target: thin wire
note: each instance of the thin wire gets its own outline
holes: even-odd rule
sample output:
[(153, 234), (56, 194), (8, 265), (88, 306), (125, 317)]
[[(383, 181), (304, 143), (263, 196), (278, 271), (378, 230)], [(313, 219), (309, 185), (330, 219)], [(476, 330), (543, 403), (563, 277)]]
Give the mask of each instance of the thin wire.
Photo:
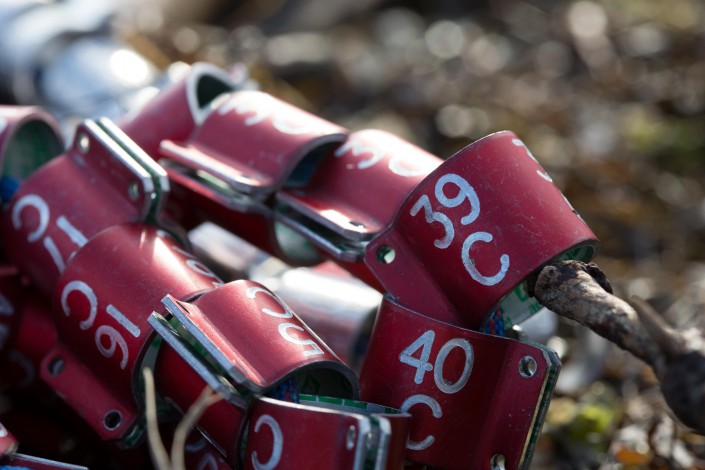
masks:
[(185, 470), (185, 460), (184, 451), (187, 438), (190, 432), (208, 407), (223, 399), (221, 395), (215, 394), (210, 387), (206, 386), (201, 393), (196, 401), (193, 403), (179, 423), (175, 431), (171, 451), (171, 459), (174, 470)]
[(153, 371), (149, 368), (144, 368), (143, 373), (145, 388), (145, 396), (147, 432), (148, 440), (153, 464), (159, 470), (172, 470), (173, 468), (159, 432), (156, 408), (156, 398)]

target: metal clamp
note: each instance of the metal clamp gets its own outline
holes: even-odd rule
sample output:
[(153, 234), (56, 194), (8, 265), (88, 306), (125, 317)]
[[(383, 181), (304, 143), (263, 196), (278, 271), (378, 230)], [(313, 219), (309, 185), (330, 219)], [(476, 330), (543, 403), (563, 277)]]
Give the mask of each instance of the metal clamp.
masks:
[[(513, 133), (505, 131), (488, 136), (466, 147), (447, 160), (424, 180), (409, 196), (401, 207), (392, 226), (370, 242), (366, 249), (365, 262), (391, 295), (407, 308), (433, 316), (437, 319), (472, 328), (481, 328), (491, 312), (527, 277), (552, 259), (566, 256), (588, 261), (595, 253), (598, 240), (519, 139)], [(501, 304), (504, 314), (509, 317), (525, 315), (534, 301), (520, 288), (521, 302)]]
[(437, 321), (403, 307), (387, 296), (382, 304), (361, 373), (362, 399), (405, 410), (414, 415), (407, 447), (408, 460), (446, 469), (491, 468), (490, 463), (501, 455), (507, 469), (527, 469), (560, 367), (560, 361), (553, 351), (543, 346), (527, 344), (501, 337), (482, 334)]
[(301, 188), (283, 188), (277, 195), (278, 209), (276, 218), (296, 231), (309, 237), (312, 242), (334, 259), (350, 262), (360, 262), (364, 256), (365, 245), (391, 223), (400, 205), (411, 190), (419, 184), (426, 175), (441, 163), (440, 159), (407, 142), (387, 132), (374, 130), (365, 130), (352, 133), (334, 153), (322, 162), (311, 180)]
[(5, 246), (11, 260), (24, 271), (30, 274), (41, 289), (50, 294), (58, 277), (64, 270), (73, 255), (95, 235), (105, 228), (118, 224), (132, 222), (145, 222), (158, 224), (169, 189), (169, 182), (165, 171), (106, 118), (96, 122), (87, 120), (78, 129), (72, 146), (66, 153), (35, 171), (16, 192), (3, 220)]
[[(171, 322), (155, 311), (148, 322), (161, 333), (166, 341), (192, 358), (197, 355), (199, 360), (189, 362), (203, 364), (208, 369), (216, 371), (215, 375), (225, 377), (233, 383), (239, 395), (248, 400), (255, 396), (261, 396), (288, 379), (294, 378), (300, 391), (330, 396), (355, 397), (359, 393), (355, 374), (337, 358), (334, 354), (287, 306), (265, 287), (250, 281), (234, 281), (197, 297), (189, 302), (180, 301), (168, 294), (162, 302), (172, 317)], [(267, 345), (266, 354), (260, 349), (263, 344)]]
[(285, 464), (286, 468), (332, 468), (344, 470), (389, 470), (401, 468), (404, 462), (404, 444), (408, 435), (411, 416), (398, 410), (364, 402), (307, 395), (302, 395), (299, 404), (263, 398), (257, 401), (253, 406), (248, 428), (248, 437), (244, 463), (244, 469), (276, 468), (281, 464)]

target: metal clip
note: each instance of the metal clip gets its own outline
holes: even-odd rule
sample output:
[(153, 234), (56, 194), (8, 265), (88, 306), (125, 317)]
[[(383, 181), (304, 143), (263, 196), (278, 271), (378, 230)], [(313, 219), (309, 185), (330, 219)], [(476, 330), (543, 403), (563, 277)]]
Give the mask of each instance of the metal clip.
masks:
[(103, 182), (109, 185), (118, 192), (123, 200), (128, 201), (138, 212), (140, 221), (148, 221), (156, 223), (169, 190), (169, 182), (165, 170), (161, 167), (123, 133), (120, 129), (107, 119), (102, 118), (97, 121), (86, 121), (78, 128), (70, 154), (73, 161), (90, 171), (90, 177), (100, 176)]
[(96, 122), (88, 120), (79, 126), (72, 146), (66, 153), (34, 172), (17, 191), (3, 221), (5, 242), (8, 255), (15, 264), (31, 275), (40, 288), (47, 294), (51, 292), (56, 281), (76, 252), (94, 236), (106, 228), (123, 223), (144, 222), (158, 225), (165, 200), (170, 190), (166, 172), (141, 150), (123, 133), (106, 118)]
[(226, 401), (233, 404), (239, 408), (246, 409), (248, 401), (233, 386), (223, 374), (215, 371), (212, 364), (209, 364), (207, 358), (200, 354), (194, 351), (194, 344), (184, 339), (184, 332), (180, 332), (164, 317), (154, 311), (149, 319), (149, 323), (163, 340), (204, 380), (207, 385), (217, 393), (224, 397)]
[[(364, 261), (390, 294), (406, 307), (419, 312), (433, 312), (434, 318), (470, 328), (480, 328), (491, 312), (531, 274), (553, 259), (565, 256), (588, 260), (596, 253), (597, 239), (521, 141), (512, 132), (500, 132), (481, 139), (466, 147), (447, 160), (417, 186), (401, 206), (392, 225), (368, 244)], [(534, 301), (520, 288), (521, 301), (501, 305), (507, 318), (525, 315)]]
[[(170, 347), (160, 351), (157, 360), (156, 378), (161, 392), (168, 400), (182, 406), (190, 402), (187, 395), (197, 395), (201, 390), (193, 390), (198, 378), (222, 395), (232, 407), (223, 408), (220, 415), (208, 414), (203, 418), (208, 421), (198, 428), (231, 462), (239, 457), (239, 447), (244, 426), (252, 404), (257, 398), (284, 388), (292, 388), (291, 398), (295, 398), (299, 391), (345, 398), (359, 396), (359, 387), (356, 376), (273, 294), (258, 284), (248, 281), (235, 281), (207, 292), (186, 303), (168, 295), (161, 301), (171, 316), (169, 320), (155, 311), (149, 319), (149, 323)], [(224, 420), (221, 413), (227, 413), (230, 419)], [(191, 392), (181, 393), (187, 387)]]
[(194, 222), (186, 216), (179, 219), (191, 229), (193, 224), (208, 220), (228, 229), (292, 264), (311, 264), (321, 260), (310, 248), (303, 257), (300, 250), (290, 249), (287, 242), (293, 237), (280, 235), (287, 229), (274, 219), (274, 194), (283, 187), (301, 186), (309, 181), (323, 158), (345, 139), (346, 130), (261, 92), (246, 90), (224, 96), (213, 103), (211, 112), (190, 138), (179, 141), (166, 139), (161, 143), (160, 154), (172, 180), (186, 191), (187, 197), (173, 200), (174, 213), (186, 215), (179, 205), (190, 206), (195, 202), (201, 213), (201, 219)]
[(221, 181), (234, 191), (249, 195), (254, 199), (263, 200), (286, 184), (299, 185), (308, 180), (316, 165), (330, 147), (345, 139), (345, 130), (264, 93), (256, 91), (239, 91), (223, 97), (213, 104), (214, 109), (186, 143), (177, 143), (167, 140), (161, 144), (161, 153), (164, 157), (186, 167), (202, 171)]
[(187, 139), (211, 111), (211, 103), (223, 94), (231, 92), (243, 84), (236, 83), (231, 76), (221, 69), (206, 63), (196, 63), (191, 66), (183, 78), (176, 83), (164, 89), (139, 109), (135, 109), (118, 122), (119, 127), (148, 154), (154, 157), (158, 156), (160, 143), (164, 140), (183, 141)]
[(277, 218), (294, 230), (304, 235), (320, 248), (336, 259), (349, 262), (357, 262), (363, 259), (366, 244), (391, 223), (400, 205), (411, 190), (419, 184), (423, 178), (441, 163), (440, 159), (407, 142), (387, 132), (375, 130), (366, 130), (353, 133), (331, 156), (323, 161), (314, 176), (305, 186), (298, 188), (283, 188), (277, 195), (278, 208)]
[(388, 296), (384, 298), (361, 373), (362, 399), (409, 411), (414, 416), (407, 448), (407, 458), (412, 461), (446, 469), (490, 468), (492, 460), (502, 458), (506, 469), (524, 469), (528, 467), (561, 364), (555, 352), (543, 346), (526, 344), (506, 338), (479, 333), (440, 322), (402, 307)]
[[(402, 468), (404, 457), (404, 444), (408, 435), (411, 416), (398, 410), (360, 401), (336, 399), (317, 396), (303, 395), (299, 404), (263, 398), (257, 401), (252, 407), (244, 465), (244, 469), (273, 468), (282, 463), (286, 455), (286, 468), (311, 468), (315, 457), (315, 468), (332, 468), (344, 470), (359, 470), (368, 469), (381, 470)], [(262, 431), (264, 427), (268, 428), (271, 433)], [(317, 439), (310, 439), (313, 434)]]
[[(304, 393), (307, 389), (330, 396), (353, 397), (358, 395), (357, 380), (353, 372), (339, 360), (329, 348), (280, 300), (265, 287), (250, 281), (234, 281), (204, 294), (189, 302), (180, 301), (168, 294), (161, 302), (172, 316), (173, 328), (164, 328), (169, 322), (157, 313), (153, 313), (149, 321), (154, 328), (166, 333), (165, 340), (192, 359), (195, 353), (201, 357), (193, 364), (206, 374), (205, 379), (212, 381), (212, 377), (224, 376), (231, 380), (240, 395), (247, 401), (254, 396), (260, 396), (290, 378), (296, 379), (300, 390)], [(208, 370), (204, 370), (202, 364), (209, 364)], [(266, 354), (260, 345), (267, 345)]]

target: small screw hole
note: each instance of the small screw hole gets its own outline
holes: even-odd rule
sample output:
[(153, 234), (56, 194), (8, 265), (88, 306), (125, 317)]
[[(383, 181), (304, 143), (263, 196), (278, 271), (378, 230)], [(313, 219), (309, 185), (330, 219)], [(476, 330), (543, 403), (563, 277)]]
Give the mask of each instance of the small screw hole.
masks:
[(355, 445), (355, 441), (357, 436), (357, 432), (356, 427), (351, 425), (348, 429), (346, 437), (346, 447), (349, 451), (353, 449)]
[(109, 410), (104, 417), (104, 426), (106, 429), (111, 431), (117, 429), (121, 425), (122, 417), (121, 413), (116, 410)]
[(367, 226), (363, 223), (358, 221), (354, 221), (352, 220), (348, 222), (349, 225), (358, 228), (363, 229)]
[(394, 261), (395, 257), (395, 250), (390, 246), (386, 245), (382, 245), (377, 249), (376, 254), (377, 260), (382, 263), (386, 264), (390, 264)]
[(58, 356), (50, 361), (48, 365), (48, 369), (49, 373), (53, 376), (57, 376), (63, 371), (65, 363), (63, 359)]
[(491, 467), (491, 470), (505, 470), (506, 466), (506, 460), (504, 455), (500, 454), (495, 454), (492, 458), (490, 462)]
[(128, 194), (129, 198), (133, 201), (137, 200), (140, 194), (140, 191), (139, 186), (137, 182), (133, 181), (134, 182), (131, 182), (128, 188)]
[(519, 365), (519, 372), (522, 377), (529, 378), (535, 375), (538, 368), (536, 360), (530, 356), (525, 356), (520, 360)]
[(89, 137), (85, 134), (82, 134), (78, 136), (78, 149), (84, 154), (88, 152), (90, 148), (90, 141)]

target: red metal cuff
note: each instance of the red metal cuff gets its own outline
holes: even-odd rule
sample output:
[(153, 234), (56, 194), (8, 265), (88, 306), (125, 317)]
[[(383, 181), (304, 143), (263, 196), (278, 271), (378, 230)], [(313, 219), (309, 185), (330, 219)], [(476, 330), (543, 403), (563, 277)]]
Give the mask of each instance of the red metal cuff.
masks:
[[(368, 244), (365, 261), (389, 293), (408, 309), (431, 314), (439, 320), (472, 328), (481, 327), (493, 309), (529, 275), (553, 259), (564, 256), (588, 261), (594, 254), (598, 240), (519, 139), (512, 132), (500, 132), (481, 139), (458, 152), (427, 177), (404, 202), (392, 226)], [(522, 302), (508, 302), (504, 313), (509, 316), (529, 310), (533, 300), (521, 292), (516, 292)]]
[(381, 306), (361, 375), (362, 396), (364, 400), (383, 404), (409, 412), (414, 416), (406, 454), (409, 460), (447, 469), (490, 468), (492, 459), (500, 455), (504, 457), (507, 469), (520, 469), (528, 466), (560, 365), (558, 358), (552, 350), (501, 337), (486, 335), (440, 322), (414, 312), (385, 297)]

